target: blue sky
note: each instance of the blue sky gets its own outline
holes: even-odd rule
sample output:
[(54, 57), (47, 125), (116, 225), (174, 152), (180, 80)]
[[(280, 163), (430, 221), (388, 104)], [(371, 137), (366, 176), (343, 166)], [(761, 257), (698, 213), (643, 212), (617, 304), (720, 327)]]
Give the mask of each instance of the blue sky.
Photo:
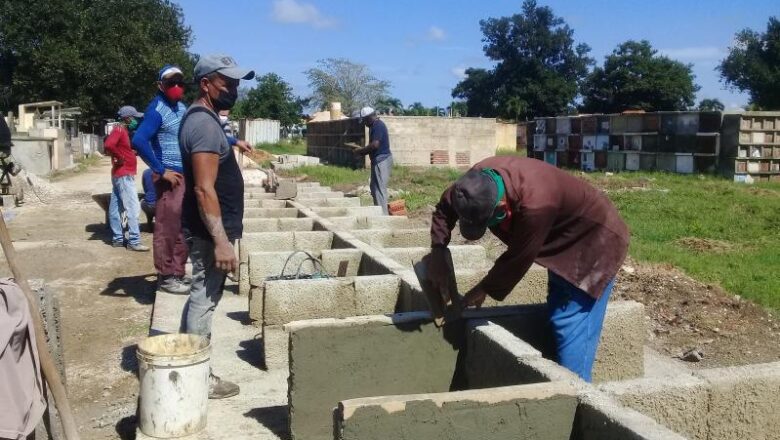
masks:
[[(392, 82), (391, 94), (407, 105), (417, 100), (428, 106), (450, 104), (452, 91), (466, 67), (491, 67), (491, 62), (483, 55), (479, 19), (508, 16), (519, 12), (522, 1), (482, 0), (395, 0), (391, 1), (353, 0), (189, 0), (177, 2), (183, 7), (186, 23), (193, 28), (194, 40), (191, 50), (196, 53), (224, 52), (233, 55), (241, 65), (253, 68), (260, 74), (275, 72), (292, 85), (296, 94), (306, 97), (310, 92), (304, 71), (315, 66), (318, 59), (342, 57), (368, 65), (378, 77)], [(620, 43), (629, 39), (646, 39), (664, 54), (683, 62), (693, 64), (697, 83), (702, 87), (696, 99), (718, 98), (729, 108), (744, 105), (749, 97), (725, 89), (714, 70), (738, 31), (746, 27), (764, 32), (770, 15), (780, 15), (777, 0), (754, 0), (748, 3), (720, 0), (642, 0), (540, 1), (539, 5), (549, 6), (573, 28), (575, 40), (589, 45), (598, 64)]]

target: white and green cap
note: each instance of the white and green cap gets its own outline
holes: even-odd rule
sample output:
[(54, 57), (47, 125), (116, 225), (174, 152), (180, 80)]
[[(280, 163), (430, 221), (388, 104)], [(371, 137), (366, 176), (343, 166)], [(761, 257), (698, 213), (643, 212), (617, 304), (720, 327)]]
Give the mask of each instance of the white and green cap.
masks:
[(217, 72), (229, 78), (237, 80), (249, 80), (255, 77), (255, 71), (247, 69), (239, 67), (234, 59), (228, 55), (220, 54), (210, 54), (200, 58), (194, 69), (194, 77), (198, 80), (203, 77), (212, 73)]

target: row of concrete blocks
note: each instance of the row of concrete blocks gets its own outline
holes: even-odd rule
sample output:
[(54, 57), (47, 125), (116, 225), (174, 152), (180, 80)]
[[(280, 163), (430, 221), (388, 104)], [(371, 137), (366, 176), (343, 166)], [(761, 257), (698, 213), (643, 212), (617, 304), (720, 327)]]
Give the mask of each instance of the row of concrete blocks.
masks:
[[(592, 385), (584, 382), (568, 370), (544, 357), (549, 343), (533, 337), (544, 314), (538, 306), (477, 310), (458, 324), (452, 323), (436, 331), (426, 313), (302, 321), (288, 324), (290, 359), (289, 399), (291, 432), (295, 439), (485, 439), (529, 438), (550, 439), (640, 439), (675, 440), (685, 438), (706, 440), (753, 439), (776, 439), (780, 437), (780, 400), (780, 363), (703, 370), (670, 377), (641, 379)], [(632, 334), (632, 321), (643, 319), (643, 306), (632, 302), (610, 303), (603, 333), (614, 340), (602, 341), (594, 371), (597, 376), (612, 368), (602, 357), (604, 351), (623, 350), (628, 353), (642, 346), (642, 338)]]
[[(289, 386), (290, 426), (293, 439), (494, 439), (517, 438), (564, 439), (676, 439), (680, 437), (647, 417), (625, 407), (541, 355), (552, 343), (535, 337), (538, 348), (531, 347), (516, 335), (537, 334), (546, 314), (543, 306), (518, 306), (471, 311), (462, 320), (449, 323), (441, 330), (435, 329), (427, 312), (390, 315), (301, 321), (288, 324), (290, 373)], [(616, 350), (639, 356), (618, 356), (634, 363), (628, 367), (642, 375), (642, 337), (631, 331), (635, 321), (643, 321), (643, 308), (639, 303), (623, 302), (609, 305), (604, 334), (614, 335), (612, 340), (603, 341), (596, 365), (596, 375), (606, 375), (615, 370), (602, 354)]]

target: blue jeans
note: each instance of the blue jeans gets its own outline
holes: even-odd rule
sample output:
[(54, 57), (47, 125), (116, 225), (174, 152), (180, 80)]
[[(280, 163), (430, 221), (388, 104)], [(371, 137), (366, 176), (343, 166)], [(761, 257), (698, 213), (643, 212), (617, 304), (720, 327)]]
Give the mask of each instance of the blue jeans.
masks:
[(562, 365), (575, 373), (587, 382), (591, 382), (591, 372), (599, 342), (603, 322), (609, 297), (614, 286), (614, 279), (607, 285), (599, 299), (597, 300), (551, 271), (548, 271), (548, 295), (547, 299), (551, 323), (557, 347), (558, 362)]
[(119, 177), (112, 178), (112, 191), (108, 210), (110, 227), (112, 232), (112, 242), (124, 242), (124, 236), (122, 216), (120, 211), (123, 211), (127, 219), (128, 233), (128, 244), (132, 246), (140, 244), (139, 216), (140, 210), (140, 205), (135, 184), (134, 176), (128, 175)]
[(189, 254), (192, 264), (192, 282), (189, 296), (183, 314), (182, 330), (187, 333), (200, 335), (211, 339), (211, 334), (213, 313), (222, 297), (227, 274), (215, 266), (215, 247), (213, 241), (185, 234), (185, 241), (189, 248)]

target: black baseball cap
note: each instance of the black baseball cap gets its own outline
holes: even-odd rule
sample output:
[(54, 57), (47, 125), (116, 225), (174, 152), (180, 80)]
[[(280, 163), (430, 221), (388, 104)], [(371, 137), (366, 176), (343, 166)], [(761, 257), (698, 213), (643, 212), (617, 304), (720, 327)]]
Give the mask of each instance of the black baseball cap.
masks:
[(487, 174), (473, 168), (454, 183), (451, 199), (453, 208), (459, 217), (458, 221), (460, 226), (461, 235), (468, 240), (477, 240), (484, 235), (495, 209), (498, 196), (498, 188), (494, 180)]

